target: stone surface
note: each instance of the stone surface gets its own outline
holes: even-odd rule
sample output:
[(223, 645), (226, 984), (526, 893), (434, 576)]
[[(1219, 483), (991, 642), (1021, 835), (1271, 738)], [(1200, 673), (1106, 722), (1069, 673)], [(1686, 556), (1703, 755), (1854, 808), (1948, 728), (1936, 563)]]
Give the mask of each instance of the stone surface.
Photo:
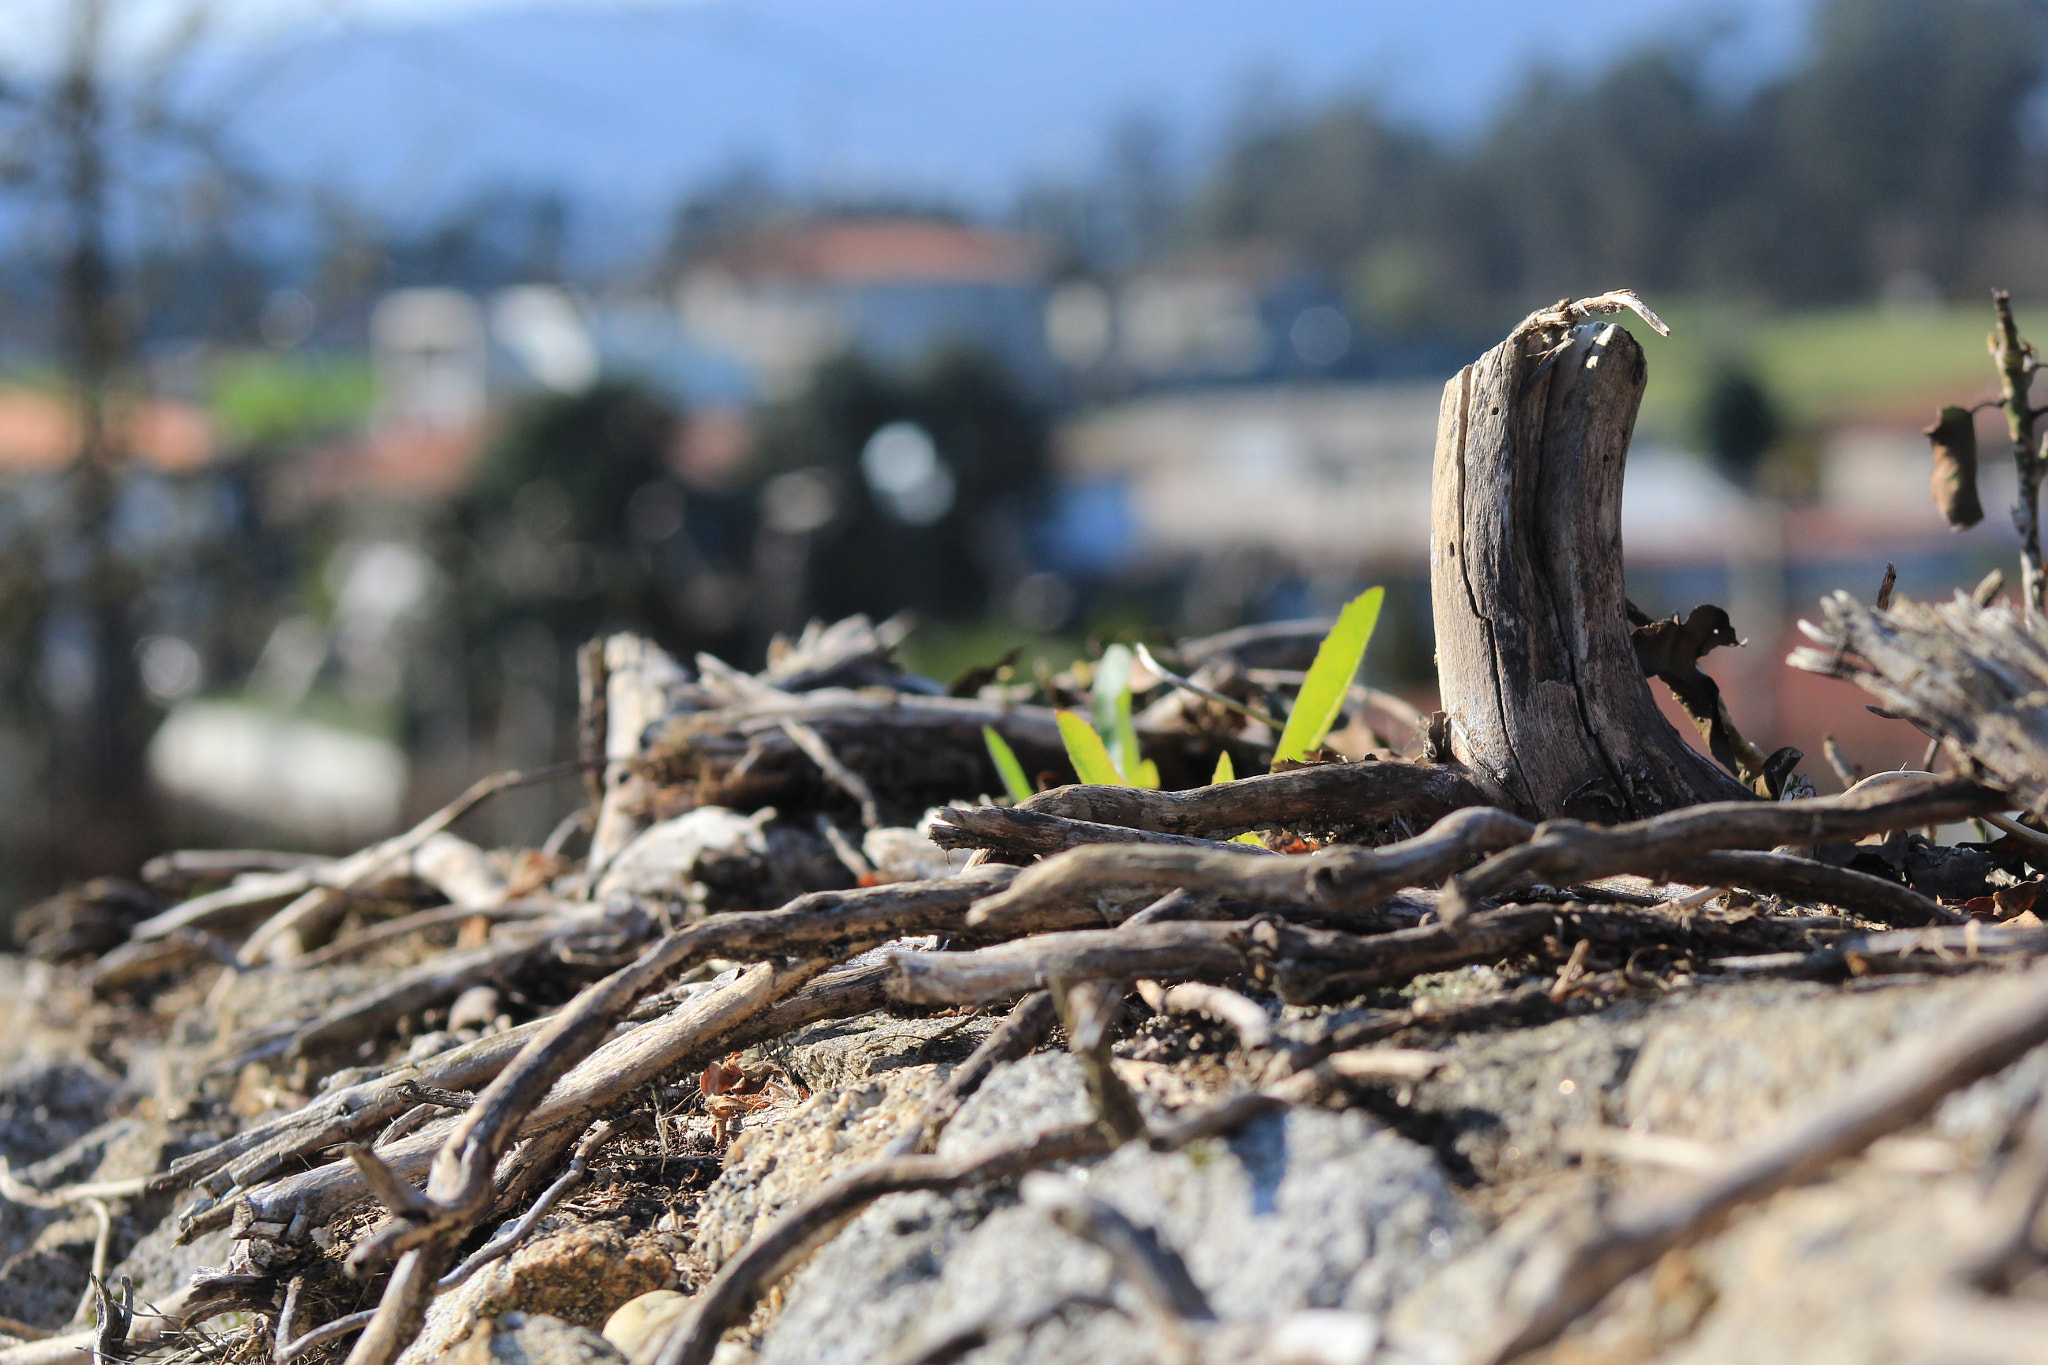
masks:
[(973, 850), (946, 850), (930, 839), (929, 830), (937, 811), (930, 809), (915, 827), (889, 826), (866, 831), (860, 849), (882, 879), (895, 881), (940, 878), (958, 872), (966, 866)]
[(670, 1287), (675, 1278), (675, 1264), (654, 1234), (629, 1235), (626, 1220), (583, 1221), (559, 1211), (549, 1216), (517, 1251), (477, 1272), (468, 1282), (434, 1300), (422, 1332), (400, 1360), (406, 1365), (427, 1365), (476, 1332), (480, 1326), (513, 1313), (544, 1314), (584, 1328), (598, 1329), (620, 1305), (648, 1291)]
[(672, 1290), (656, 1290), (636, 1297), (614, 1311), (605, 1323), (602, 1335), (620, 1351), (630, 1358), (647, 1343), (665, 1334), (689, 1308), (691, 1297)]
[(741, 1249), (764, 1223), (840, 1170), (881, 1155), (887, 1144), (917, 1116), (924, 1102), (958, 1060), (964, 1059), (999, 1021), (986, 1016), (903, 1019), (880, 1013), (807, 1026), (762, 1049), (811, 1094), (796, 1104), (773, 1104), (745, 1117), (740, 1133), (727, 1149), (725, 1167), (703, 1197), (697, 1215), (696, 1255), (714, 1267)]
[(596, 1332), (549, 1316), (511, 1312), (485, 1325), (444, 1357), (449, 1365), (623, 1365), (626, 1357)]
[(886, 1072), (923, 1067), (927, 1076), (943, 1076), (945, 1068), (932, 1072), (933, 1065), (963, 1061), (1000, 1021), (992, 1015), (907, 1019), (876, 1013), (844, 1020), (826, 1021), (801, 1028), (763, 1048), (764, 1053), (781, 1064), (796, 1080), (814, 1093), (859, 1083)]
[(118, 1086), (116, 1078), (86, 1059), (53, 1062), (34, 1060), (20, 1062), (0, 1074), (0, 1152), (17, 1170), (52, 1155), (97, 1127), (107, 1116)]
[[(1383, 1312), (1438, 1262), (1481, 1235), (1427, 1151), (1363, 1114), (1304, 1109), (1258, 1121), (1234, 1136), (1167, 1155), (1130, 1145), (1087, 1169), (1086, 1187), (1175, 1249), (1222, 1319), (1267, 1320), (1307, 1307)], [(1002, 1188), (947, 1195), (911, 1194), (881, 1200), (815, 1257), (787, 1286), (786, 1306), (761, 1342), (761, 1365), (881, 1359), (902, 1343), (931, 1340), (978, 1321), (1027, 1318), (1071, 1295), (1111, 1295), (1131, 1310), (1137, 1306), (1112, 1279), (1104, 1254), (1071, 1238)], [(999, 1069), (941, 1139), (940, 1152), (957, 1155), (1085, 1118), (1088, 1104), (1077, 1064), (1064, 1055), (1041, 1054)], [(1148, 1357), (1148, 1332), (1121, 1314), (1079, 1309), (1052, 1316), (1029, 1333), (1004, 1333), (972, 1359), (1040, 1362)]]
[[(100, 1175), (110, 1153), (127, 1140), (134, 1143), (144, 1125), (135, 1120), (106, 1120), (118, 1088), (113, 1078), (91, 1062), (29, 1060), (16, 1063), (0, 1079), (0, 1149), (23, 1182), (41, 1190)], [(48, 1328), (68, 1322), (86, 1285), (98, 1222), (87, 1209), (41, 1210), (0, 1199), (0, 1314)]]
[[(1086, 1187), (1176, 1250), (1221, 1320), (1189, 1331), (1190, 1360), (1273, 1359), (1276, 1326), (1294, 1310), (1343, 1309), (1384, 1330), (1379, 1365), (1451, 1365), (1496, 1323), (1523, 1261), (1607, 1202), (1657, 1198), (1683, 1186), (1685, 1174), (1578, 1156), (1583, 1129), (1626, 1126), (1726, 1146), (1820, 1103), (1897, 1044), (1938, 1033), (1984, 993), (2013, 983), (1978, 975), (1853, 983), (1723, 982), (1625, 1001), (1597, 1015), (1442, 1040), (1452, 1066), (1422, 1084), (1360, 1088), (1350, 1111), (1296, 1110), (1174, 1155), (1128, 1147), (1086, 1169)], [(2047, 1052), (1949, 1098), (1923, 1132), (1741, 1214), (1726, 1231), (1630, 1283), (1569, 1337), (1557, 1361), (1772, 1365), (1923, 1362), (1903, 1345), (1923, 1330), (1936, 1273), (1965, 1252), (1983, 1175), (2048, 1080)], [(856, 1219), (790, 1280), (757, 1342), (761, 1365), (885, 1359), (979, 1325), (988, 1342), (960, 1357), (977, 1365), (1154, 1358), (1161, 1341), (1104, 1256), (997, 1189), (885, 1198)], [(1040, 1053), (1000, 1068), (942, 1136), (940, 1152), (955, 1156), (1088, 1118), (1079, 1066), (1064, 1054)], [(847, 1098), (899, 1073), (881, 1072), (756, 1135), (732, 1168), (785, 1204), (860, 1155), (856, 1143), (827, 1153), (817, 1135), (883, 1102)], [(1139, 1100), (1152, 1116), (1173, 1096), (1155, 1088)], [(736, 1232), (728, 1211), (711, 1224)]]
[[(1737, 1139), (1834, 1090), (1890, 1045), (1938, 1028), (1986, 988), (1984, 977), (1938, 979), (1879, 978), (1860, 988), (1777, 981), (1722, 983), (1624, 1002), (1605, 1011), (1536, 1027), (1463, 1035), (1440, 1048), (1452, 1065), (1413, 1087), (1405, 1106), (1369, 1099), (1404, 1130), (1434, 1144), (1455, 1174), (1493, 1182), (1561, 1169), (1576, 1162), (1574, 1137), (1591, 1126), (1641, 1127), (1653, 1132), (1715, 1142)], [(2010, 1075), (2038, 1078), (2044, 1059), (2030, 1059)]]
[(714, 1268), (742, 1249), (763, 1224), (840, 1171), (881, 1154), (888, 1141), (914, 1118), (935, 1080), (936, 1067), (902, 1068), (855, 1084), (825, 1091), (793, 1106), (777, 1106), (750, 1116), (727, 1150), (725, 1167), (703, 1196), (698, 1209), (694, 1250), (700, 1259)]
[[(1967, 976), (1937, 980), (1893, 978), (1850, 989), (1789, 982), (1728, 983), (1623, 1006), (1607, 1014), (1514, 1034), (1473, 1036), (1451, 1046), (1461, 1070), (1414, 1092), (1416, 1123), (1489, 1178), (1506, 1180), (1505, 1216), (1490, 1237), (1441, 1268), (1389, 1318), (1388, 1365), (1454, 1363), (1494, 1321), (1519, 1266), (1559, 1231), (1584, 1231), (1597, 1204), (1657, 1199), (1684, 1187), (1685, 1175), (1608, 1161), (1575, 1168), (1567, 1156), (1571, 1132), (1594, 1121), (1732, 1146), (1823, 1104), (1892, 1046), (1940, 1031), (1986, 991), (2013, 987), (1994, 978)], [(1573, 1361), (1852, 1365), (1917, 1359), (1902, 1346), (1945, 1268), (1965, 1254), (1985, 1164), (2030, 1108), (2048, 1076), (2048, 1053), (2040, 1052), (1946, 1100), (1914, 1145), (1897, 1143), (1737, 1214), (1726, 1230), (1626, 1287), (1565, 1344)]]

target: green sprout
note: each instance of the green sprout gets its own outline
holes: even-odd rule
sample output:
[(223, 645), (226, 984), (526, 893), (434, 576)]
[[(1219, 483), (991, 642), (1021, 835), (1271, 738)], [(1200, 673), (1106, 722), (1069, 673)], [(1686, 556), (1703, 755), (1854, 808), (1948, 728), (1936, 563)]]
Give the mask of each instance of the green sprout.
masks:
[(1275, 765), (1288, 760), (1301, 761), (1321, 746), (1341, 710), (1342, 704), (1356, 675), (1379, 618), (1385, 589), (1373, 586), (1345, 605), (1330, 633), (1325, 637), (1306, 675), (1274, 752)]
[(1033, 788), (1012, 748), (992, 726), (985, 725), (982, 730), (987, 749), (1007, 791), (1014, 803), (1021, 804), (1034, 794)]
[(1131, 673), (1134, 660), (1131, 650), (1122, 644), (1112, 644), (1092, 669), (1091, 706), (1092, 725), (1073, 712), (1058, 713), (1062, 736), (1078, 777), (1083, 783), (1158, 789), (1160, 781), (1156, 763), (1143, 757), (1132, 717)]
[(1129, 785), (1113, 763), (1103, 739), (1087, 721), (1074, 712), (1063, 709), (1056, 712), (1056, 720), (1068, 754), (1080, 782), (1093, 785), (1123, 786)]

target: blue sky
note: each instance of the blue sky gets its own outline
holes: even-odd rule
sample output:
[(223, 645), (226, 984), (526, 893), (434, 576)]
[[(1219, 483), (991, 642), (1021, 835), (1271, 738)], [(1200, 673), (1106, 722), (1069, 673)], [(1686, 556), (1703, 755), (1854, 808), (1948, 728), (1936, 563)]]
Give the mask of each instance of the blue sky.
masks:
[[(1366, 91), (1396, 111), (1450, 132), (1476, 128), (1536, 62), (1583, 73), (1635, 45), (1723, 32), (1719, 62), (1735, 78), (1780, 67), (1798, 50), (1806, 0), (1434, 0), (1424, 3), (1304, 0), (581, 0), (493, 4), (485, 0), (210, 0), (238, 78), (239, 133), (270, 165), (339, 186), (384, 213), (442, 201), (485, 183), (559, 183), (578, 197), (629, 211), (670, 203), (688, 186), (740, 161), (757, 162), (797, 189), (924, 196), (995, 209), (1027, 178), (1079, 175), (1100, 162), (1108, 128), (1133, 109), (1161, 117), (1191, 156), (1213, 141), (1257, 72), (1303, 101)], [(187, 0), (130, 0), (151, 14), (175, 13)], [(46, 9), (64, 0), (14, 0)]]

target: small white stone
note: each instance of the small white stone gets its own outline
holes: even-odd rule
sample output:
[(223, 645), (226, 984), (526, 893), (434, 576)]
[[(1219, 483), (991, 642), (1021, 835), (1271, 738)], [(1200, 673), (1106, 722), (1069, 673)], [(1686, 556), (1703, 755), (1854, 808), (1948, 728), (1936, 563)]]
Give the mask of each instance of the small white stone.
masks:
[(667, 1331), (689, 1307), (691, 1297), (672, 1290), (655, 1290), (640, 1295), (617, 1308), (608, 1318), (602, 1330), (603, 1337), (628, 1357), (635, 1356), (641, 1347)]
[(1379, 1322), (1370, 1315), (1342, 1310), (1313, 1309), (1296, 1312), (1278, 1322), (1259, 1357), (1263, 1365), (1368, 1365), (1377, 1351), (1380, 1338)]

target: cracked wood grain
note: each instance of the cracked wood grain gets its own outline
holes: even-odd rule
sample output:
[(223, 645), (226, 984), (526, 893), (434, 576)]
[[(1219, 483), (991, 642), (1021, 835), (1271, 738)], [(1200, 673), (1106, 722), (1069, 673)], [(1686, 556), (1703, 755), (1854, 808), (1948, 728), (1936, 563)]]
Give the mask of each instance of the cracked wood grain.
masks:
[(1434, 471), (1430, 568), (1439, 682), (1453, 752), (1496, 802), (1530, 818), (1568, 817), (1591, 821), (1638, 819), (1680, 806), (1747, 796), (1740, 784), (1688, 745), (1659, 713), (1630, 641), (1622, 577), (1620, 506), (1625, 455), (1648, 373), (1641, 348), (1627, 331), (1610, 323), (1519, 330), (1448, 382), (1441, 408)]

